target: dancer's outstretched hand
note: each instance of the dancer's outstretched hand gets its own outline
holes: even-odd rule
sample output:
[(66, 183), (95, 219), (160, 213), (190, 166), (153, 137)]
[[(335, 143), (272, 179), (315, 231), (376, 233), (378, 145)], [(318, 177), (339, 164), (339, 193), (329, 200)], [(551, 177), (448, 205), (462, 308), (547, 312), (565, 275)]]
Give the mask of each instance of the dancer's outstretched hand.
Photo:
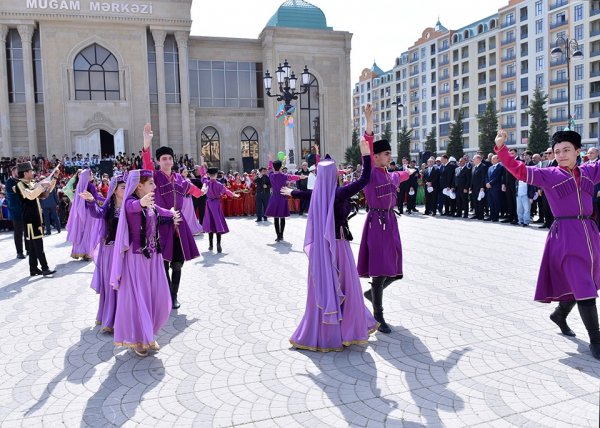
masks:
[(141, 207), (154, 208), (154, 194), (155, 193), (151, 192), (144, 195), (140, 200)]
[(288, 187), (282, 187), (280, 190), (280, 194), (286, 196), (291, 196), (292, 194), (292, 189)]
[(143, 131), (144, 143), (143, 145), (144, 149), (149, 149), (151, 146), (152, 139), (153, 137), (153, 133), (152, 128), (150, 123), (146, 123)]
[(503, 147), (507, 139), (507, 135), (506, 131), (501, 128), (497, 131), (497, 135), (495, 139), (495, 143), (497, 148), (500, 149)]
[(89, 202), (93, 202), (94, 201), (94, 197), (93, 196), (90, 192), (86, 191), (79, 193), (80, 198), (81, 197), (85, 200)]

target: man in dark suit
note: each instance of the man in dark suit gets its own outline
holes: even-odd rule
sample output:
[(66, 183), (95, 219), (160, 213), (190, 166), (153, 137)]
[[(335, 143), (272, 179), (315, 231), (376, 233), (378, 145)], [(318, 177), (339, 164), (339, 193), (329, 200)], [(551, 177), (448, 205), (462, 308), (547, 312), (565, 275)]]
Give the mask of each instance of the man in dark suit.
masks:
[[(538, 193), (541, 197), (541, 201), (539, 204), (539, 206), (541, 217), (543, 216), (544, 222), (539, 228), (541, 229), (545, 228), (549, 229), (554, 221), (554, 216), (551, 209), (543, 190), (538, 188)], [(546, 150), (547, 159), (543, 161), (541, 167), (545, 168), (558, 165), (555, 159), (554, 153), (551, 147)]]
[(425, 215), (430, 215), (435, 216), (436, 212), (439, 188), (439, 177), (440, 173), (438, 168), (435, 167), (433, 158), (430, 158), (427, 162), (427, 167), (423, 172), (423, 181), (425, 185)]
[(486, 177), (486, 188), (488, 189), (489, 201), (490, 216), (484, 219), (487, 221), (498, 222), (501, 205), (502, 190), (503, 178), (505, 169), (499, 162), (497, 155), (492, 156), (492, 166), (488, 169)]
[[(403, 214), (404, 201), (407, 200), (410, 185), (408, 180), (402, 182), (398, 188), (397, 197), (397, 203), (399, 214)], [(396, 167), (396, 171), (408, 171), (408, 159), (404, 156), (401, 161), (401, 165)], [(408, 211), (408, 205), (407, 208)]]
[(418, 178), (420, 177), (420, 173), (416, 165), (416, 161), (411, 159), (409, 168), (414, 170), (414, 173), (412, 173), (407, 181), (408, 185), (408, 195), (407, 210), (408, 214), (419, 211), (416, 208), (416, 199), (418, 184)]
[[(517, 181), (513, 175), (509, 171), (505, 169), (504, 176), (504, 183), (502, 187), (504, 194), (505, 201), (506, 205), (506, 218), (501, 221), (503, 223), (510, 223), (516, 225), (518, 224), (516, 205), (516, 195)], [(518, 158), (517, 155), (517, 150), (514, 148), (510, 148), (509, 151), (510, 155), (514, 158)]]
[[(474, 208), (474, 215), (472, 219), (484, 220), (484, 208), (486, 203), (485, 192), (485, 188), (487, 172), (487, 168), (485, 164), (482, 163), (482, 156), (478, 154), (473, 157), (473, 166), (471, 170), (471, 177), (470, 190)], [(484, 194), (482, 198), (479, 197), (480, 193)]]
[(21, 203), (20, 199), (17, 193), (16, 186), (19, 181), (16, 165), (11, 168), (11, 177), (6, 182), (6, 196), (8, 203), (9, 216), (13, 223), (14, 241), (18, 259), (24, 259), (26, 258), (23, 252), (23, 247), (28, 253), (29, 249), (29, 241), (25, 239), (25, 224), (23, 218)]
[(268, 205), (271, 193), (271, 183), (267, 172), (267, 168), (261, 167), (257, 176), (254, 180), (256, 188), (256, 215), (257, 217), (256, 222), (267, 221), (267, 218), (265, 214), (266, 209)]
[[(440, 188), (442, 191), (445, 189), (449, 192), (454, 186), (455, 170), (457, 167), (455, 159), (452, 157), (453, 161), (450, 161), (449, 157), (445, 154), (441, 156), (442, 162), (442, 166), (440, 172)], [(455, 209), (455, 204), (453, 200), (446, 194), (442, 196), (444, 209), (443, 215), (448, 216), (453, 216)]]
[(459, 217), (468, 218), (469, 204), (468, 198), (471, 179), (471, 170), (466, 166), (467, 162), (465, 158), (461, 158), (459, 161), (459, 165), (455, 170), (454, 188), (456, 196), (456, 210), (455, 217)]

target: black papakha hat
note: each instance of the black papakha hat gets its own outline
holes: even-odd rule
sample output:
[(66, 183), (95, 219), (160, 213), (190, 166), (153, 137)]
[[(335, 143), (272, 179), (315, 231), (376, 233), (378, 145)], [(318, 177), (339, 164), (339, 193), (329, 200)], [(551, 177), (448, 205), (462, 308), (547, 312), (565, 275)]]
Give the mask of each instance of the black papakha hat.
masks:
[(215, 175), (218, 174), (219, 170), (217, 167), (211, 167), (207, 169), (207, 173), (211, 175)]
[(17, 172), (25, 172), (30, 171), (34, 169), (32, 164), (29, 161), (27, 162), (17, 164)]
[(160, 160), (160, 157), (163, 155), (170, 155), (173, 159), (174, 157), (174, 153), (171, 147), (163, 146), (156, 150), (156, 160)]
[(381, 140), (375, 141), (373, 144), (373, 154), (377, 154), (386, 151), (391, 151), (391, 147), (389, 142), (386, 138)]
[(574, 131), (569, 130), (565, 131), (557, 131), (552, 137), (552, 149), (557, 144), (563, 142), (569, 142), (573, 144), (576, 149), (581, 148), (581, 135)]

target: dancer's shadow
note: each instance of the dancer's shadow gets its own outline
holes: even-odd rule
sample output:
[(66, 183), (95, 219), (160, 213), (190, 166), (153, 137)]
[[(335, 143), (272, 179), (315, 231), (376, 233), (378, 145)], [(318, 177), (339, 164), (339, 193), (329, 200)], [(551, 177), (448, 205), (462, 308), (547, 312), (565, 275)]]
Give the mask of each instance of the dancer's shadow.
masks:
[[(0, 270), (6, 269), (11, 267), (20, 261), (21, 261), (21, 259), (14, 258), (1, 263), (0, 264)], [(24, 262), (27, 263), (27, 259), (23, 259)]]
[(449, 410), (457, 412), (464, 408), (464, 402), (462, 398), (448, 388), (448, 374), (466, 352), (471, 351), (470, 347), (459, 350), (453, 350), (445, 360), (434, 360), (430, 352), (419, 338), (406, 329), (397, 331), (393, 331), (388, 337), (393, 340), (386, 346), (381, 343), (375, 343), (373, 349), (385, 360), (399, 371), (404, 373), (412, 399), (426, 421), (425, 425), (417, 423), (411, 425), (416, 426), (444, 426), (443, 422), (438, 413), (440, 407), (445, 407)]
[(591, 354), (589, 347), (589, 343), (575, 337), (567, 337), (568, 339), (577, 344), (577, 353), (567, 353), (569, 357), (558, 360), (562, 363), (576, 370), (594, 377), (600, 380), (600, 366), (595, 358)]
[(53, 394), (54, 389), (63, 381), (67, 381), (75, 384), (84, 384), (92, 378), (95, 373), (95, 366), (99, 364), (110, 360), (113, 356), (114, 347), (111, 335), (103, 335), (102, 339), (98, 335), (98, 329), (84, 328), (80, 334), (80, 340), (69, 348), (64, 355), (63, 368), (48, 384), (43, 394), (38, 400), (23, 416), (31, 415), (44, 406), (46, 402)]
[(231, 262), (227, 262), (222, 260), (226, 253), (214, 253), (211, 251), (201, 252), (202, 260), (197, 263), (204, 267), (209, 267), (213, 266), (217, 264), (223, 264), (227, 265), (238, 266), (240, 263)]
[(24, 287), (29, 284), (41, 280), (45, 279), (41, 276), (32, 277), (28, 276), (13, 283), (10, 283), (0, 288), (0, 301), (7, 300), (14, 297), (18, 294), (21, 293)]
[(282, 241), (274, 243), (266, 245), (270, 247), (275, 251), (283, 255), (283, 254), (296, 253), (302, 253), (302, 251), (294, 250), (292, 248), (292, 243), (290, 243), (285, 241)]
[[(319, 370), (319, 374), (305, 373), (297, 374), (308, 378), (326, 393), (329, 399), (342, 414), (345, 421), (350, 425), (366, 426), (370, 423), (374, 422), (382, 424), (387, 420), (389, 413), (398, 407), (397, 403), (382, 396), (381, 389), (377, 387), (377, 369), (371, 354), (362, 346), (356, 345), (345, 349), (341, 352), (334, 352), (324, 353), (301, 350), (295, 351), (301, 353), (311, 360)], [(377, 410), (380, 414), (376, 421), (368, 419), (363, 416), (366, 410)], [(319, 425), (321, 421), (315, 420), (315, 424)]]
[[(160, 352), (155, 354), (150, 351), (150, 355), (143, 358), (137, 357), (131, 350), (117, 356), (107, 376), (97, 390), (88, 400), (85, 407), (81, 423), (81, 427), (97, 426), (102, 427), (114, 425), (121, 426), (131, 418), (143, 400), (143, 396), (159, 385), (165, 375), (164, 365), (160, 357)], [(172, 314), (162, 330), (157, 340), (162, 347), (166, 346), (189, 326), (199, 319), (187, 319), (185, 314)]]

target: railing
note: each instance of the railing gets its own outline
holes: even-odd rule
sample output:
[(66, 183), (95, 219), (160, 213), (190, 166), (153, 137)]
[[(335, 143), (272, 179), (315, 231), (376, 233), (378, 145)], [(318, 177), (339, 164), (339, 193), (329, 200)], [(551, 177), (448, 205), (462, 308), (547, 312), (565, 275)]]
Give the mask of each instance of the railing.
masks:
[(448, 102), (444, 103), (440, 103), (439, 108), (441, 109), (448, 108), (450, 105), (450, 103)]
[(600, 35), (600, 29), (596, 29), (594, 30), (590, 30), (590, 37), (594, 37)]
[(485, 95), (480, 95), (478, 98), (479, 101), (482, 101), (487, 100), (487, 96)]
[(451, 76), (448, 74), (443, 74), (439, 77), (439, 81), (442, 81), (447, 79)]
[(504, 56), (501, 57), (501, 61), (507, 61), (512, 60), (516, 58), (516, 56), (513, 52), (512, 54), (508, 54)]
[(439, 67), (449, 64), (449, 60), (447, 59), (445, 60), (443, 60), (438, 63), (438, 65)]
[(590, 16), (594, 16), (600, 14), (600, 9), (591, 9), (590, 12)]
[(513, 43), (517, 40), (516, 39), (515, 37), (511, 37), (501, 40), (501, 46), (502, 46)]
[(590, 98), (600, 97), (600, 91), (590, 91)]
[(504, 122), (506, 123), (502, 123), (502, 128), (508, 129), (515, 128), (516, 126), (516, 122)]
[(419, 87), (419, 83), (414, 83), (410, 85), (410, 89), (418, 89)]
[(566, 96), (559, 96), (561, 97), (552, 98), (550, 99), (549, 104), (554, 104), (568, 101)]
[(568, 81), (566, 77), (559, 77), (561, 78), (551, 79), (549, 84), (554, 85), (567, 83), (567, 81)]
[(480, 85), (486, 84), (486, 79), (479, 79), (478, 82), (479, 86)]
[(440, 89), (439, 92), (440, 95), (447, 94), (450, 92), (449, 88), (447, 89)]
[(549, 9), (550, 11), (565, 5), (568, 4), (568, 0), (558, 0), (551, 4), (550, 3)]
[(566, 64), (566, 60), (565, 58), (561, 56), (561, 57), (554, 59), (553, 58), (550, 62), (550, 66), (552, 67)]
[(441, 45), (443, 46), (438, 48), (438, 52), (443, 52), (449, 49), (449, 45), (445, 46)]
[(561, 20), (553, 22), (550, 23), (550, 29), (554, 29), (560, 27), (564, 25), (567, 25), (568, 21), (567, 19), (563, 19), (565, 20)]
[(521, 32), (520, 37), (521, 40), (528, 37), (528, 32)]
[(492, 83), (490, 82), (494, 82), (496, 81), (496, 77), (495, 75), (491, 75), (489, 78), (489, 82)]
[(479, 47), (478, 48), (478, 53), (482, 53), (486, 51), (486, 47), (485, 46), (481, 46)]
[(419, 71), (417, 70), (415, 71), (411, 71), (409, 75), (411, 77), (419, 74)]
[(515, 25), (516, 21), (512, 20), (510, 21), (506, 21), (501, 23), (501, 28), (503, 29), (513, 25)]
[(592, 111), (589, 113), (589, 117), (592, 118), (599, 118), (600, 116), (600, 111)]
[(600, 54), (600, 50), (592, 50), (590, 53), (590, 57), (592, 57), (599, 56)]
[(415, 102), (419, 101), (419, 96), (411, 96), (410, 99), (411, 102)]
[(514, 71), (510, 72), (502, 73), (502, 78), (504, 79), (516, 76), (516, 72)]
[(507, 112), (516, 111), (516, 106), (502, 106), (502, 112)]
[(529, 104), (527, 103), (521, 103), (521, 110), (525, 110), (529, 109)]
[(479, 63), (478, 65), (478, 69), (482, 69), (487, 67), (487, 64), (485, 63)]
[(558, 117), (550, 117), (549, 120), (550, 123), (556, 123), (565, 122), (567, 121), (567, 117), (565, 116), (560, 116)]
[(508, 95), (516, 93), (516, 89), (514, 88), (509, 88), (511, 89), (502, 90), (501, 93), (502, 96)]
[(521, 70), (521, 74), (527, 74), (528, 72), (528, 67), (522, 67)]

